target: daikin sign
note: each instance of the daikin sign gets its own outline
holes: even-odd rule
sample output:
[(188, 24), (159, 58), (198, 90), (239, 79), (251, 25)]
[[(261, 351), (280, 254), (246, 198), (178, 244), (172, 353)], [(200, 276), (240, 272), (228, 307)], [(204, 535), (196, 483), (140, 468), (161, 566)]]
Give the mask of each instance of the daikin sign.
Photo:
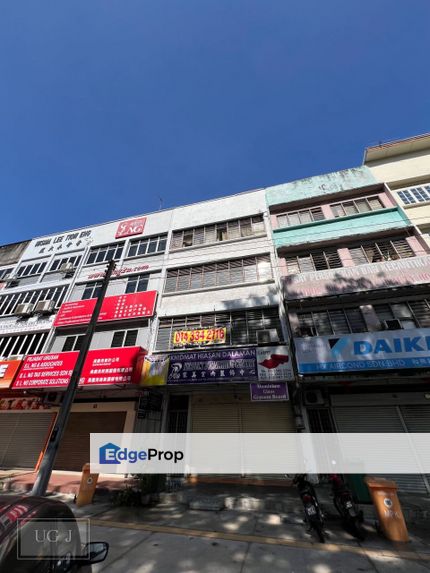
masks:
[(430, 329), (411, 329), (408, 330), (382, 331), (370, 333), (362, 333), (346, 335), (303, 338), (296, 338), (295, 342), (299, 373), (308, 374), (327, 372), (336, 372), (393, 369), (430, 368)]

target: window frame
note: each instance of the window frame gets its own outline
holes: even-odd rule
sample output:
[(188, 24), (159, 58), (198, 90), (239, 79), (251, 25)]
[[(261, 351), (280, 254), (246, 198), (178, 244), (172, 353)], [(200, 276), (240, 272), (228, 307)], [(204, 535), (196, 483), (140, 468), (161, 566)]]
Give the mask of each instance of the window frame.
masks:
[[(110, 348), (121, 348), (137, 346), (137, 342), (139, 334), (139, 328), (132, 328), (130, 329), (122, 329), (113, 331), (111, 341)], [(127, 338), (131, 333), (135, 336), (132, 344), (125, 344)], [(118, 334), (122, 336), (121, 344), (114, 344), (115, 338)]]
[[(127, 281), (125, 290), (125, 294), (131, 294), (141, 292), (146, 292), (148, 289), (150, 278), (151, 277), (150, 273), (141, 273), (143, 274), (132, 275), (127, 277)], [(146, 279), (146, 285), (144, 289), (137, 289), (138, 286), (141, 281), (145, 281)], [(128, 290), (129, 288), (130, 283), (134, 281), (136, 281), (136, 288), (133, 290)]]
[[(412, 205), (417, 206), (428, 203), (430, 202), (430, 183), (424, 183), (419, 185), (414, 185), (400, 189), (396, 190), (396, 192), (404, 206)], [(418, 195), (423, 199), (421, 200), (416, 196)]]
[[(106, 263), (112, 260), (120, 260), (123, 254), (125, 245), (125, 241), (121, 241), (119, 242), (106, 244), (104, 245), (96, 246), (90, 249), (85, 261), (84, 266), (92, 266)], [(96, 260), (101, 252), (106, 251), (105, 256), (102, 260)], [(107, 255), (112, 250), (116, 251), (115, 252), (114, 256), (109, 258)], [(95, 260), (90, 260), (94, 254)], [(118, 251), (120, 252), (118, 257)]]
[[(316, 332), (315, 336), (334, 336), (340, 334), (350, 334), (369, 331), (363, 312), (359, 306), (355, 306), (353, 307), (322, 309), (311, 309), (297, 312), (297, 326), (296, 328), (298, 336), (303, 336), (300, 331), (306, 328), (312, 328)], [(330, 313), (339, 313), (343, 313), (343, 318), (348, 328), (348, 332), (342, 332), (338, 329), (335, 329), (335, 319), (334, 314), (330, 315)], [(347, 314), (350, 312), (358, 312), (362, 322), (363, 330), (354, 330), (352, 317)], [(323, 332), (318, 326), (318, 320), (315, 315), (322, 315), (325, 314), (327, 324), (330, 328), (331, 332)], [(304, 317), (306, 315), (310, 315), (312, 324), (307, 323), (307, 321), (300, 322), (300, 317)]]
[[(416, 255), (412, 248), (407, 241), (407, 237), (394, 237), (390, 238), (382, 238), (371, 241), (363, 241), (360, 245), (347, 247), (349, 252), (350, 257), (355, 266), (359, 266), (365, 264), (373, 264), (387, 262), (394, 260), (406, 259), (415, 257)], [(377, 261), (369, 260), (369, 255), (365, 247), (375, 249), (381, 258), (381, 260)], [(366, 258), (367, 262), (365, 263), (356, 262), (359, 257), (354, 260), (355, 253), (352, 251), (356, 251), (361, 250), (361, 256)], [(401, 250), (399, 245), (395, 243), (400, 241), (404, 241), (405, 244), (403, 248), (409, 249), (411, 254), (405, 256)], [(387, 247), (395, 252), (396, 257), (386, 257), (383, 250)]]
[(51, 287), (38, 289), (34, 289), (17, 293), (13, 293), (5, 294), (0, 296), (0, 317), (5, 316), (13, 316), (16, 308), (18, 304), (30, 303), (35, 304), (41, 301), (48, 300), (55, 300), (55, 308), (59, 308), (63, 301), (69, 285), (63, 285), (61, 286)]
[[(319, 251), (314, 250), (307, 253), (299, 253), (298, 255), (284, 256), (288, 276), (310, 272), (317, 272), (342, 268), (344, 267), (343, 263), (337, 248), (330, 249), (326, 248)], [(300, 259), (304, 259), (308, 258), (311, 263), (313, 268), (310, 270), (302, 270)], [(316, 268), (315, 259), (316, 255), (321, 256), (327, 265), (326, 268)], [(328, 255), (333, 255), (334, 253), (340, 263), (339, 265), (331, 266)], [(295, 265), (298, 270), (297, 272), (291, 272), (287, 269), (291, 266)], [(304, 266), (304, 260), (302, 264)]]
[[(277, 224), (278, 228), (288, 227), (292, 227), (321, 221), (326, 220), (324, 212), (321, 206), (312, 207), (305, 209), (295, 209), (297, 210), (283, 212), (276, 215)], [(290, 223), (289, 219), (294, 216), (297, 216), (299, 221), (299, 222)], [(306, 217), (304, 216), (308, 215), (310, 220), (302, 221), (302, 217)], [(285, 219), (285, 222), (284, 222), (280, 219)]]
[[(335, 219), (341, 218), (343, 217), (359, 215), (365, 213), (379, 211), (386, 208), (381, 198), (379, 193), (375, 195), (369, 195), (364, 197), (360, 197), (329, 204), (329, 206)], [(346, 213), (345, 205), (349, 204), (352, 203), (357, 211), (356, 213), (350, 214)], [(356, 204), (361, 201), (365, 201), (368, 207), (368, 210), (362, 211), (360, 209)], [(370, 200), (376, 200), (380, 203), (381, 207), (375, 209), (371, 207)], [(336, 215), (334, 209), (335, 208), (339, 208), (343, 209), (344, 213), (343, 215)]]
[[(166, 252), (167, 248), (167, 239), (168, 235), (166, 233), (157, 235), (142, 237), (130, 241), (128, 245), (126, 254), (125, 259), (144, 257), (148, 256), (152, 256)], [(156, 240), (156, 247), (154, 251), (149, 251), (150, 244), (154, 242)], [(142, 244), (146, 245), (145, 252), (139, 252), (139, 249)], [(130, 251), (136, 247), (136, 254), (130, 254)], [(160, 249), (160, 244), (162, 246)]]

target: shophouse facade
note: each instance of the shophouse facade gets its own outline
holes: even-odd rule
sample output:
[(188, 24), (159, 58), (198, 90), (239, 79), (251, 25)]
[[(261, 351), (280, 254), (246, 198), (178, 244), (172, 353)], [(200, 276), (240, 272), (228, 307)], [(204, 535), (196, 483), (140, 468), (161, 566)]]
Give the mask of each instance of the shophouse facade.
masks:
[[(270, 209), (274, 241), (281, 271), (284, 297), (292, 338), (292, 351), (295, 355), (308, 429), (315, 432), (381, 432), (430, 431), (430, 394), (428, 390), (430, 378), (430, 260), (429, 247), (423, 235), (396, 200), (387, 184), (377, 179), (367, 165), (356, 168), (314, 177), (266, 189), (267, 201)], [(430, 491), (428, 476), (395, 476), (401, 488), (425, 493)]]

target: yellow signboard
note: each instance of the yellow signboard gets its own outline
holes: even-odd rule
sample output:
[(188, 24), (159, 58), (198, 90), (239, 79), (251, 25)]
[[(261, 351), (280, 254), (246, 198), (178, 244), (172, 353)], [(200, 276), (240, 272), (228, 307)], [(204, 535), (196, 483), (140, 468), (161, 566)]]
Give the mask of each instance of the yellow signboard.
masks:
[(226, 341), (226, 327), (209, 328), (192, 330), (174, 331), (173, 334), (173, 346), (197, 345), (201, 345), (224, 344)]

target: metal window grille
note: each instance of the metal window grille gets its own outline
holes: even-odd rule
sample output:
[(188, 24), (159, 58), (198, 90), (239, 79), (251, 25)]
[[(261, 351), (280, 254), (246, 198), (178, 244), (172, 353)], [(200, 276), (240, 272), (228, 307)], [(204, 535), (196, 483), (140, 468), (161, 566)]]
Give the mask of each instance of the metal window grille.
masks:
[(219, 287), (231, 284), (236, 284), (271, 280), (272, 276), (272, 271), (269, 254), (239, 259), (219, 262), (211, 264), (168, 270), (164, 289), (165, 293), (191, 290), (193, 289)]
[(33, 333), (21, 335), (4, 337), (0, 337), (0, 356), (6, 359), (12, 356), (16, 355), (37, 354), (42, 352), (48, 335), (45, 331), (44, 333)]
[(262, 215), (255, 216), (227, 221), (217, 223), (173, 232), (170, 249), (172, 250), (204, 244), (207, 244), (229, 240), (238, 239), (265, 233), (264, 221)]
[(41, 301), (48, 300), (55, 300), (55, 307), (59, 307), (63, 301), (67, 286), (62, 286), (60, 287), (54, 287), (46, 289), (42, 289), (4, 295), (0, 297), (0, 316), (13, 315), (17, 304), (29, 303), (36, 304)]
[(277, 307), (270, 307), (270, 308), (203, 314), (166, 318), (161, 318), (157, 334), (156, 346), (156, 350), (161, 351), (166, 351), (174, 348), (172, 341), (174, 331), (181, 330), (190, 330), (202, 328), (217, 327), (226, 327), (226, 345), (231, 346), (253, 344), (257, 344), (257, 331), (267, 329), (276, 329), (280, 340), (283, 339), (282, 331)]

